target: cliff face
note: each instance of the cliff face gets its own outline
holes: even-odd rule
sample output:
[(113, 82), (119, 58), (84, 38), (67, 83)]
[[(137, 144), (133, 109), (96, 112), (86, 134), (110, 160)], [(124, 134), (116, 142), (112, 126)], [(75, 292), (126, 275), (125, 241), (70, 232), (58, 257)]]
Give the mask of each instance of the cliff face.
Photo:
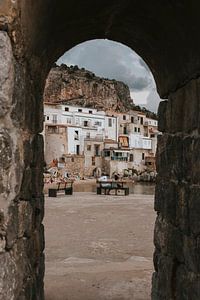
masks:
[(72, 67), (67, 67), (65, 64), (60, 66), (54, 66), (51, 70), (47, 79), (46, 84), (44, 95), (44, 102), (58, 103), (63, 102), (72, 105), (76, 105), (86, 107), (96, 108), (100, 110), (112, 110), (124, 112), (130, 110), (133, 102), (130, 96), (130, 92), (128, 86), (121, 82), (115, 80), (111, 80), (102, 78), (96, 76), (91, 72), (84, 69), (80, 69), (76, 66)]

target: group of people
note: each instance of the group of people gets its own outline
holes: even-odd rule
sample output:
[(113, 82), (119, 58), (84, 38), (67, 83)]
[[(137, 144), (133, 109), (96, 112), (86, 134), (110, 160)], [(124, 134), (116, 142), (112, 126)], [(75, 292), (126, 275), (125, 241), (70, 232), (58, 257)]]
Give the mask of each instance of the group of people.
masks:
[[(111, 186), (111, 182), (110, 184), (109, 181), (110, 179), (108, 174), (104, 173), (103, 172), (101, 176), (98, 180), (101, 182), (104, 181), (106, 182), (101, 184), (103, 188), (104, 187), (109, 187)], [(114, 173), (112, 177), (112, 179), (115, 179), (113, 180), (118, 181), (120, 178), (119, 174), (115, 173)], [(116, 187), (120, 186), (119, 185), (119, 183), (116, 183)], [(114, 188), (114, 185), (112, 181), (112, 185)]]

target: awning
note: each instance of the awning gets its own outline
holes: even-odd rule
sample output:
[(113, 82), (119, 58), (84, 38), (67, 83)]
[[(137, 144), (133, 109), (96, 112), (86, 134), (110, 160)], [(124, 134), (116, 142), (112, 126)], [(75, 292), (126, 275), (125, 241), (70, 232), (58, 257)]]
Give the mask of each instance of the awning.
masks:
[(129, 150), (113, 150), (114, 152), (121, 153), (122, 152), (129, 153)]

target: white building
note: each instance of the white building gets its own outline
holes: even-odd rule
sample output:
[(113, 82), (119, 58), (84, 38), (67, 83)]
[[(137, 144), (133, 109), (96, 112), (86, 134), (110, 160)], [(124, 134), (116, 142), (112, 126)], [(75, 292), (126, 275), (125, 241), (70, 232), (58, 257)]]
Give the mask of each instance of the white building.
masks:
[[(104, 159), (106, 165), (111, 164), (110, 173), (113, 168), (120, 169), (127, 167), (142, 170), (145, 168), (147, 157), (149, 165), (155, 157), (158, 131), (157, 128), (157, 121), (147, 117), (143, 112), (133, 111), (126, 113), (121, 113), (111, 112), (107, 113), (93, 109), (60, 104), (51, 104), (47, 103), (44, 107), (45, 131), (45, 156), (47, 164), (54, 159), (58, 159), (66, 155), (85, 156), (85, 168), (87, 174), (92, 174), (94, 168), (101, 168), (102, 164), (102, 159)], [(111, 149), (112, 154), (106, 158), (104, 150)], [(112, 146), (102, 145), (106, 141), (112, 141)], [(113, 142), (115, 146), (113, 150)], [(97, 154), (97, 148), (99, 149)]]
[[(70, 154), (83, 155), (84, 151), (84, 140), (90, 138), (92, 139), (97, 138), (105, 139), (106, 138), (116, 140), (118, 139), (118, 126), (117, 117), (113, 116), (106, 116), (105, 112), (94, 109), (73, 106), (60, 104), (55, 104), (45, 103), (44, 108), (44, 120), (45, 132), (44, 136), (45, 140), (45, 153), (47, 149), (49, 153), (45, 155), (48, 159), (47, 164), (51, 155), (49, 154), (50, 148), (54, 149), (53, 153), (55, 156), (56, 148), (60, 149), (58, 151), (59, 155), (61, 154), (60, 147), (58, 143), (53, 144), (52, 137), (51, 140), (48, 134), (48, 140), (46, 139), (47, 132), (51, 132), (51, 127), (54, 126), (55, 133), (61, 131), (55, 128), (66, 126), (65, 135), (66, 133), (66, 140), (69, 141), (61, 144), (65, 145), (61, 147), (65, 153)], [(54, 140), (57, 140), (54, 135)], [(63, 130), (62, 133), (63, 136)]]

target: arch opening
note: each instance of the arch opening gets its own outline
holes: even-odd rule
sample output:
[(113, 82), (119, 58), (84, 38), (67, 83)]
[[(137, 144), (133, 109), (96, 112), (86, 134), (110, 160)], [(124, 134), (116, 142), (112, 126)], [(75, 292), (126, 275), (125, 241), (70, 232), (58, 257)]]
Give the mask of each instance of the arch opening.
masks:
[[(131, 198), (127, 199), (127, 204), (124, 203), (125, 198), (119, 198), (118, 207), (122, 209), (124, 205), (124, 218), (122, 215), (119, 224), (115, 218), (111, 218), (113, 211), (117, 214), (121, 215), (120, 210), (117, 210), (113, 202), (114, 196), (110, 195), (107, 200), (102, 202), (101, 196), (96, 195), (96, 183), (90, 178), (102, 173), (106, 173), (111, 176), (116, 172), (122, 176), (126, 175), (125, 171), (129, 169), (129, 172), (136, 168), (138, 173), (142, 172), (146, 169), (144, 162), (148, 155), (153, 155), (153, 150), (146, 146), (141, 146), (145, 149), (141, 150), (135, 145), (133, 140), (131, 145), (128, 140), (129, 148), (126, 153), (130, 153), (130, 158), (128, 158), (127, 162), (123, 160), (118, 156), (115, 157), (119, 161), (118, 165), (113, 161), (107, 157), (106, 161), (107, 165), (104, 167), (104, 157), (100, 153), (111, 151), (110, 145), (107, 149), (105, 145), (106, 135), (102, 132), (98, 131), (96, 137), (94, 134), (94, 128), (93, 119), (97, 120), (99, 118), (98, 111), (108, 111), (112, 110), (112, 114), (116, 114), (115, 118), (117, 118), (119, 128), (124, 116), (131, 119), (126, 123), (136, 124), (125, 131), (126, 135), (130, 129), (129, 134), (133, 137), (140, 139), (144, 138), (146, 144), (148, 137), (151, 142), (150, 133), (144, 133), (144, 128), (143, 126), (146, 120), (150, 120), (143, 110), (141, 109), (138, 116), (136, 110), (133, 117), (138, 119), (134, 123), (129, 115), (131, 114), (131, 110), (138, 109), (138, 105), (134, 105), (130, 97), (127, 87), (125, 88), (126, 92), (122, 93), (124, 97), (128, 97), (129, 102), (125, 108), (125, 101), (124, 103), (124, 107), (118, 107), (118, 108), (110, 106), (106, 107), (106, 101), (111, 101), (111, 98), (114, 97), (114, 101), (123, 101), (125, 100), (116, 98), (115, 94), (113, 95), (113, 87), (105, 90), (105, 95), (101, 93), (106, 88), (102, 85), (114, 85), (117, 79), (129, 84), (130, 89), (137, 89), (140, 98), (140, 90), (151, 89), (155, 87), (150, 71), (144, 63), (145, 62), (141, 62), (141, 58), (128, 48), (118, 43), (106, 40), (95, 40), (88, 43), (81, 44), (77, 48), (73, 49), (67, 58), (67, 53), (58, 61), (59, 67), (57, 66), (52, 69), (48, 78), (44, 94), (44, 98), (50, 102), (49, 104), (44, 100), (46, 104), (45, 112), (46, 124), (45, 126), (50, 127), (57, 124), (57, 131), (49, 133), (45, 135), (45, 145), (48, 150), (45, 156), (48, 163), (56, 160), (60, 163), (65, 163), (66, 169), (59, 171), (63, 173), (67, 172), (71, 176), (77, 176), (77, 171), (72, 165), (79, 165), (79, 173), (78, 177), (84, 177), (83, 185), (81, 186), (75, 187), (75, 191), (83, 192), (79, 194), (75, 193), (75, 197), (72, 201), (77, 202), (80, 207), (80, 200), (82, 198), (81, 205), (89, 206), (93, 212), (93, 216), (86, 214), (84, 209), (79, 208), (82, 212), (83, 215), (78, 217), (82, 220), (82, 223), (90, 224), (92, 218), (94, 225), (91, 230), (90, 226), (82, 225), (85, 233), (83, 231), (80, 224), (74, 225), (74, 228), (70, 227), (70, 221), (63, 220), (62, 222), (58, 221), (59, 227), (65, 225), (70, 232), (68, 232), (69, 237), (72, 241), (72, 245), (67, 248), (64, 244), (64, 240), (67, 246), (69, 242), (65, 234), (59, 238), (59, 244), (63, 245), (59, 249), (55, 249), (56, 240), (47, 235), (59, 236), (56, 233), (56, 227), (54, 230), (49, 228), (50, 221), (49, 221), (48, 217), (50, 213), (52, 218), (56, 220), (56, 216), (51, 211), (51, 204), (52, 200), (47, 199), (46, 212), (47, 210), (47, 217), (45, 221), (47, 234), (46, 251), (47, 258), (46, 291), (46, 296), (47, 298), (53, 295), (54, 287), (52, 280), (56, 282), (60, 281), (59, 287), (63, 298), (71, 293), (79, 299), (90, 296), (86, 296), (89, 290), (93, 298), (102, 297), (106, 298), (108, 296), (112, 298), (119, 297), (129, 297), (126, 299), (132, 299), (133, 295), (136, 299), (139, 296), (134, 290), (142, 286), (144, 291), (142, 296), (140, 292), (140, 296), (146, 299), (150, 297), (151, 290), (150, 286), (152, 269), (150, 261), (152, 260), (153, 234), (152, 221), (154, 218), (152, 203), (152, 198), (148, 196), (143, 195), (144, 199), (141, 208), (139, 202), (136, 209), (138, 216), (140, 208), (145, 210), (144, 202), (151, 198), (146, 209), (145, 214), (149, 214), (149, 227), (146, 223), (139, 225), (149, 228), (149, 232), (146, 230), (139, 229), (137, 225), (132, 224), (130, 217), (127, 213), (129, 208), (133, 205)], [(54, 260), (58, 259), (58, 257), (64, 261), (66, 260), (66, 267), (76, 267), (78, 273), (85, 260), (85, 275), (80, 278), (75, 276), (74, 280), (66, 279), (69, 282), (65, 282), (64, 277), (59, 274), (60, 270), (59, 266), (54, 273), (58, 273), (57, 278), (50, 270)], [(114, 136), (109, 136), (110, 140), (112, 138), (116, 148), (117, 154), (121, 151), (127, 150), (122, 146), (118, 149), (119, 136), (122, 142), (124, 132), (124, 128), (120, 128), (121, 135), (119, 135), (118, 130), (114, 134)], [(89, 275), (89, 267), (86, 260), (91, 260), (93, 267), (98, 269), (98, 265), (101, 261), (105, 268), (105, 271), (97, 271), (94, 276), (93, 280)], [(66, 150), (64, 154), (59, 151), (61, 145), (59, 140), (63, 142), (63, 126), (66, 125), (67, 130), (72, 130), (74, 125), (75, 127), (72, 136), (70, 136), (70, 132), (64, 133), (66, 136)], [(68, 215), (66, 208), (74, 210), (73, 204), (70, 205), (70, 200), (65, 199), (61, 200), (59, 205), (62, 205), (62, 211), (66, 210), (65, 215), (71, 219), (70, 215)], [(148, 186), (136, 185), (136, 191), (143, 193), (153, 193), (153, 186)], [(105, 272), (113, 272), (111, 268), (115, 268), (119, 263), (122, 266), (117, 270), (116, 268), (116, 275), (108, 285), (108, 278)], [(101, 72), (103, 63), (105, 66), (104, 77), (111, 79), (104, 79), (95, 76), (95, 75), (89, 71), (92, 71), (99, 75), (98, 62)], [(74, 285), (76, 280), (81, 280), (85, 282), (85, 287), (81, 286), (79, 293), (76, 290)], [(128, 231), (132, 230), (134, 235), (136, 236), (135, 243), (130, 245)], [(83, 166), (83, 170), (81, 170), (82, 166), (80, 163), (80, 155), (85, 156), (85, 166)], [(138, 268), (137, 259), (141, 259), (141, 266), (136, 277), (134, 274)], [(84, 132), (79, 132), (85, 124), (82, 124), (81, 118), (84, 118), (84, 122), (88, 122)], [(77, 51), (82, 53), (85, 60), (85, 64), (80, 62), (82, 58), (77, 56)], [(101, 286), (96, 292), (91, 286), (98, 286), (98, 280), (101, 281)], [(60, 108), (60, 105), (64, 105), (60, 112), (63, 116), (64, 120), (59, 114), (59, 109), (56, 110), (56, 106)], [(91, 99), (95, 102), (99, 96), (97, 105), (91, 106)], [(116, 285), (121, 285), (122, 292), (117, 287), (115, 292), (113, 289)], [(91, 84), (83, 83), (86, 74), (86, 81), (91, 80)], [(59, 208), (54, 205), (53, 209), (60, 214)], [(145, 278), (141, 283), (139, 278), (142, 273)], [(98, 108), (98, 102), (103, 102), (103, 105), (101, 109)], [(73, 110), (74, 120), (70, 120), (70, 114)], [(134, 130), (135, 126), (141, 129), (137, 134)], [(88, 198), (93, 199), (94, 207), (92, 206), (90, 200), (87, 204)], [(147, 276), (143, 274), (146, 267), (149, 271)], [(87, 100), (83, 105), (77, 103), (78, 100), (84, 101)], [(101, 219), (102, 225), (99, 224), (98, 219), (100, 215), (102, 215)], [(67, 62), (68, 66), (73, 65), (75, 67), (67, 67), (62, 64)], [(105, 123), (103, 128), (107, 133), (108, 128)], [(78, 136), (85, 136), (85, 139), (80, 141)], [(79, 236), (80, 242), (75, 241), (75, 236)], [(105, 263), (105, 258), (111, 262), (106, 266)], [(110, 220), (108, 223), (106, 210), (110, 216)], [(98, 232), (102, 232), (107, 230), (107, 235), (102, 233), (102, 235)], [(115, 236), (117, 232), (120, 233), (117, 240)], [(130, 191), (133, 192), (133, 186), (130, 184)], [(81, 85), (79, 81), (78, 82), (77, 76), (80, 76)], [(138, 199), (132, 195), (135, 203)], [(81, 95), (73, 95), (78, 91)], [(77, 153), (77, 145), (79, 145), (79, 153)], [(95, 210), (95, 206), (99, 206), (99, 210)], [(127, 229), (122, 224), (123, 222), (126, 223)], [(87, 61), (91, 63), (88, 69)], [(89, 101), (90, 105), (87, 107), (89, 97), (91, 98)], [(142, 222), (142, 217), (136, 222)], [(100, 142), (99, 137), (101, 133), (102, 139)], [(148, 171), (154, 172), (156, 170), (150, 169)], [(90, 91), (91, 86), (93, 89), (95, 84), (95, 89)], [(136, 74), (138, 69), (141, 74)], [(130, 57), (126, 62), (126, 57), (130, 56)], [(134, 262), (131, 264), (130, 262), (132, 258)], [(55, 81), (55, 90), (53, 90), (54, 83)], [(137, 121), (142, 118), (143, 122)], [(71, 223), (76, 221), (72, 218)], [(57, 152), (56, 154), (55, 146), (57, 146)], [(155, 146), (154, 148), (154, 159), (155, 157)], [(67, 207), (64, 206), (67, 200)], [(56, 122), (55, 121), (55, 116), (57, 113)], [(79, 118), (79, 123), (77, 123), (77, 118)], [(61, 157), (65, 160), (61, 162)], [(126, 269), (126, 264), (130, 266)], [(125, 274), (126, 279), (122, 278)], [(108, 53), (102, 53), (103, 50)], [(98, 56), (101, 52), (101, 58)], [(62, 79), (61, 83), (59, 82), (60, 78)], [(58, 142), (55, 142), (55, 136)], [(116, 164), (111, 166), (112, 162)], [(129, 178), (132, 178), (133, 172)], [(148, 213), (151, 208), (151, 214)], [(111, 59), (110, 65), (109, 63), (109, 59)], [(53, 136), (54, 140), (50, 140)], [(90, 154), (93, 150), (94, 154)], [(109, 207), (105, 206), (109, 203)], [(136, 227), (136, 231), (134, 231), (134, 227)], [(84, 240), (86, 240), (85, 246), (84, 244)], [(145, 239), (145, 243), (141, 241)], [(75, 53), (74, 56), (73, 60), (73, 52)], [(52, 103), (55, 100), (53, 107)], [(94, 147), (99, 147), (98, 150)], [(135, 153), (133, 154), (134, 149), (135, 147)], [(112, 66), (114, 70), (111, 71)], [(105, 83), (102, 84), (103, 79)], [(69, 89), (67, 85), (71, 86)], [(97, 88), (99, 91), (95, 92)], [(76, 215), (74, 212), (74, 219)], [(89, 58), (85, 57), (86, 54)], [(77, 61), (79, 58), (79, 64)], [(113, 229), (115, 226), (116, 230)], [(93, 194), (91, 195), (92, 190)]]
[(43, 143), (40, 134), (42, 130), (42, 95), (46, 77), (53, 62), (64, 52), (77, 44), (90, 39), (103, 38), (119, 41), (137, 51), (150, 67), (156, 81), (160, 96), (168, 99), (159, 105), (159, 129), (163, 132), (163, 136), (159, 138), (157, 162), (159, 176), (156, 184), (155, 209), (158, 215), (156, 220), (154, 241), (156, 248), (154, 255), (155, 272), (152, 283), (152, 299), (199, 299), (199, 240), (199, 160), (199, 107), (200, 41), (198, 32), (199, 24), (199, 1), (171, 1), (148, 3), (132, 1), (101, 1), (94, 6), (91, 0), (73, 2), (61, 0), (59, 4), (54, 0), (44, 0), (32, 2), (24, 1), (10, 1), (2, 0), (0, 4), (0, 30), (1, 53), (0, 86), (3, 104), (0, 111), (1, 125), (0, 143), (4, 159), (0, 163), (2, 167), (0, 191), (2, 198), (1, 225), (1, 259), (3, 274), (2, 299), (43, 299), (44, 247), (42, 222), (44, 211), (42, 190), (43, 170)]

